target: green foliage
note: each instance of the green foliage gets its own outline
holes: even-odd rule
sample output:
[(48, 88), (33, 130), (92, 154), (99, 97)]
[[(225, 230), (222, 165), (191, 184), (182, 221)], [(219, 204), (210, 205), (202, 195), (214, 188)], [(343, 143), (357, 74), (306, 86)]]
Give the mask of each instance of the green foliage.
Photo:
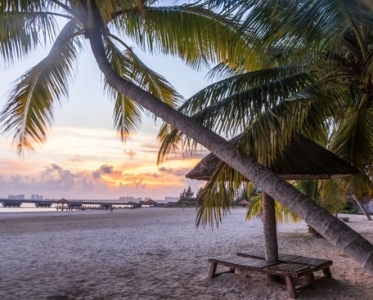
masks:
[[(262, 194), (260, 190), (252, 182), (248, 182), (246, 186), (246, 193), (249, 200), (249, 204), (247, 208), (246, 220), (250, 220), (254, 218), (261, 218), (263, 213), (263, 203)], [(299, 217), (277, 201), (275, 201), (275, 217), (277, 222), (280, 223), (296, 222), (300, 221)]]
[(180, 195), (178, 202), (179, 205), (182, 205), (191, 201), (195, 200), (195, 198), (193, 198), (194, 192), (193, 193), (190, 186), (188, 186), (188, 188), (183, 190), (183, 191)]
[[(344, 193), (354, 193), (360, 196), (372, 194), (373, 138), (372, 122), (373, 96), (373, 7), (357, 0), (345, 1), (277, 1), (275, 6), (272, 1), (243, 0), (228, 8), (240, 25), (240, 31), (257, 53), (267, 53), (259, 56), (262, 67), (250, 71), (242, 64), (232, 65), (221, 63), (210, 72), (211, 77), (220, 79), (184, 102), (179, 109), (208, 128), (228, 137), (236, 136), (230, 142), (242, 151), (256, 158), (260, 163), (269, 166), (293, 136), (301, 134), (326, 146), (330, 150), (359, 169), (360, 174), (336, 181), (322, 181), (314, 187), (320, 194), (316, 201), (331, 211), (337, 211), (344, 202)], [(216, 189), (206, 194), (218, 196), (225, 185), (231, 194), (236, 192), (235, 187), (245, 183), (245, 179), (233, 170), (228, 170), (223, 162), (205, 188)], [(159, 135), (162, 145), (159, 154), (159, 162), (171, 150), (181, 146), (193, 151), (197, 145), (189, 138), (171, 127), (165, 125)], [(228, 208), (226, 198), (218, 199), (206, 200), (200, 209), (200, 220), (211, 224), (210, 217), (221, 217)], [(245, 58), (237, 56), (237, 62)], [(224, 184), (215, 182), (221, 180)], [(214, 213), (208, 210), (220, 211)]]
[[(68, 86), (80, 51), (83, 45), (83, 40), (91, 34), (92, 30), (98, 30), (104, 41), (108, 58), (112, 67), (117, 74), (139, 86), (171, 106), (176, 107), (182, 98), (167, 80), (146, 66), (139, 58), (132, 47), (126, 44), (123, 40), (130, 40), (137, 46), (152, 54), (163, 54), (181, 57), (189, 65), (196, 69), (200, 69), (211, 64), (222, 63), (233, 66), (237, 63), (236, 59), (245, 53), (246, 58), (244, 64), (250, 70), (256, 66), (258, 61), (257, 56), (250, 48), (248, 41), (237, 34), (238, 24), (233, 22), (229, 14), (218, 14), (203, 4), (163, 6), (153, 0), (137, 1), (128, 0), (122, 1), (113, 0), (77, 1), (49, 1), (45, 0), (25, 1), (6, 0), (0, 2), (0, 60), (4, 66), (21, 60), (38, 47), (52, 45), (49, 55), (17, 80), (0, 115), (0, 126), (4, 132), (13, 135), (13, 141), (20, 154), (25, 148), (33, 149), (34, 145), (44, 143), (53, 119), (54, 108), (59, 104), (63, 97), (68, 98)], [(124, 96), (105, 85), (107, 95), (114, 100), (114, 124), (120, 138), (124, 141), (140, 125), (143, 109), (125, 95)], [(66, 20), (66, 24), (58, 35), (57, 20)]]
[(341, 213), (352, 214), (356, 214), (358, 211), (354, 206), (352, 201), (346, 201), (344, 206), (343, 207), (340, 211)]
[(344, 206), (346, 202), (344, 189), (338, 181), (331, 179), (329, 180), (312, 180), (294, 181), (293, 184), (296, 188), (306, 195), (313, 199), (318, 204), (326, 209), (333, 214), (339, 211)]

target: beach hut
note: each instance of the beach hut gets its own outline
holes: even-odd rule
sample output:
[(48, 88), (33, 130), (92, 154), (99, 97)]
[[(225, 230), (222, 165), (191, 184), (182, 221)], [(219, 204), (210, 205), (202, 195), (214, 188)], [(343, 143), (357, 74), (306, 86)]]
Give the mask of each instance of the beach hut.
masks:
[(67, 209), (70, 202), (64, 198), (63, 198), (57, 201), (57, 212), (60, 207), (62, 211), (65, 209)]
[[(358, 170), (351, 166), (350, 164), (306, 137), (299, 135), (291, 140), (285, 147), (283, 151), (277, 155), (273, 162), (268, 167), (280, 177), (286, 180), (330, 179), (343, 177), (358, 173)], [(278, 261), (278, 256), (277, 235), (274, 204), (274, 200), (268, 195), (263, 192), (263, 224), (265, 243), (265, 258), (269, 261)], [(189, 179), (208, 180), (218, 168), (223, 172), (235, 172), (232, 168), (219, 159), (214, 154), (210, 153), (197, 164), (186, 176)]]

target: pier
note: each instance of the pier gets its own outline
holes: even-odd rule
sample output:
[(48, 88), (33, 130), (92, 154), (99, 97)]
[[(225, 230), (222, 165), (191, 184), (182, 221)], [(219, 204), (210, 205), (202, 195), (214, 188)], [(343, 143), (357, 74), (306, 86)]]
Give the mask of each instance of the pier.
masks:
[(24, 203), (33, 203), (36, 207), (40, 207), (51, 208), (52, 204), (56, 204), (56, 209), (61, 211), (68, 210), (70, 211), (75, 210), (112, 210), (114, 206), (120, 206), (120, 208), (126, 208), (130, 209), (139, 208), (143, 205), (140, 203), (132, 203), (120, 201), (110, 200), (70, 200), (62, 199), (58, 200), (54, 199), (48, 200), (44, 200), (24, 199), (20, 200), (0, 198), (0, 203), (2, 203), (3, 207), (20, 207)]

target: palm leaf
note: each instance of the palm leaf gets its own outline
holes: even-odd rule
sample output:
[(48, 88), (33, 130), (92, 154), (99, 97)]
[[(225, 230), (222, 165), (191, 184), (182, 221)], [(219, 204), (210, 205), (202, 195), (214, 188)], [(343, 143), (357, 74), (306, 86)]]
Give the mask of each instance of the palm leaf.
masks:
[(207, 9), (200, 5), (180, 5), (182, 6), (159, 7), (146, 7), (146, 19), (142, 18), (139, 10), (132, 10), (120, 16), (114, 21), (118, 31), (122, 32), (131, 37), (147, 52), (156, 54), (161, 53), (169, 55), (178, 56), (195, 69), (199, 69), (207, 65), (211, 62), (217, 63), (222, 62), (227, 63), (232, 66), (243, 63), (247, 70), (252, 70), (260, 67), (260, 61), (257, 54), (250, 50), (250, 46), (247, 41), (236, 33), (236, 26), (229, 18), (215, 13)]
[[(174, 108), (180, 100), (181, 97), (165, 78), (152, 70), (143, 63), (131, 48), (117, 38), (126, 48), (123, 52), (119, 49), (111, 39), (107, 38), (106, 40), (107, 54), (113, 69), (124, 78), (135, 83), (166, 103)], [(112, 90), (106, 85), (105, 88), (114, 93), (114, 98), (116, 98), (116, 92)]]
[[(6, 63), (11, 63), (15, 60), (21, 59), (37, 46), (41, 44), (46, 44), (54, 38), (57, 25), (56, 21), (53, 15), (45, 12), (25, 12), (5, 11), (0, 14), (0, 58)], [(39, 29), (43, 27), (43, 31)]]
[(355, 28), (361, 25), (366, 25), (372, 27), (373, 22), (371, 9), (358, 0), (333, 0), (325, 2), (321, 0), (313, 1), (281, 1), (281, 5), (275, 7), (270, 3), (266, 1), (257, 1), (247, 0), (242, 2), (242, 6), (239, 11), (238, 15), (242, 15), (245, 11), (251, 10), (243, 22), (242, 30), (254, 30), (262, 39), (262, 44), (267, 45), (278, 45), (280, 42), (286, 52), (287, 50), (291, 54), (297, 49), (302, 49), (305, 55), (314, 54), (328, 46), (329, 48), (336, 44), (340, 44), (341, 39), (348, 28)]
[(320, 197), (317, 202), (323, 207), (332, 213), (335, 213), (341, 210), (346, 202), (345, 197), (345, 191), (342, 184), (341, 185), (341, 180), (336, 180), (331, 179), (327, 180), (318, 180), (318, 190)]
[(114, 107), (114, 123), (117, 131), (120, 136), (121, 140), (124, 141), (129, 137), (131, 133), (139, 127), (141, 123), (141, 108), (133, 101), (124, 95), (117, 93), (117, 96)]
[(15, 82), (15, 85), (9, 96), (5, 109), (1, 113), (0, 121), (5, 132), (14, 133), (13, 140), (20, 154), (24, 148), (33, 149), (32, 143), (42, 143), (46, 140), (47, 127), (50, 125), (53, 118), (53, 109), (56, 104), (60, 102), (62, 96), (68, 96), (68, 79), (72, 75), (75, 61), (82, 45), (79, 39), (75, 37), (79, 29), (72, 21), (65, 25), (56, 40), (48, 56), (35, 66), (29, 70)]

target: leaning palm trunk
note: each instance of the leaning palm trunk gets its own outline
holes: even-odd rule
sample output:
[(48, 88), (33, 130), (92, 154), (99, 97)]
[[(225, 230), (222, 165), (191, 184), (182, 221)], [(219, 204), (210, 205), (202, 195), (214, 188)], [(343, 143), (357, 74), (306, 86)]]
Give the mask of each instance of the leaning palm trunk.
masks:
[(106, 55), (100, 32), (101, 28), (95, 28), (89, 35), (92, 50), (99, 67), (103, 73), (108, 84), (117, 91), (129, 97), (140, 105), (193, 139), (209, 150), (222, 160), (260, 187), (263, 191), (293, 211), (308, 224), (313, 227), (329, 241), (345, 253), (353, 258), (363, 267), (373, 274), (373, 245), (342, 222), (337, 219), (327, 211), (319, 206), (311, 199), (301, 193), (291, 185), (280, 178), (270, 170), (262, 166), (251, 157), (241, 152), (220, 136), (204, 127), (194, 120), (171, 108), (152, 95), (119, 76), (111, 67)]
[(369, 214), (366, 210), (362, 203), (360, 201), (356, 196), (355, 194), (351, 194), (351, 196), (357, 204), (359, 207), (361, 211), (362, 211), (369, 221), (371, 221), (372, 220)]

